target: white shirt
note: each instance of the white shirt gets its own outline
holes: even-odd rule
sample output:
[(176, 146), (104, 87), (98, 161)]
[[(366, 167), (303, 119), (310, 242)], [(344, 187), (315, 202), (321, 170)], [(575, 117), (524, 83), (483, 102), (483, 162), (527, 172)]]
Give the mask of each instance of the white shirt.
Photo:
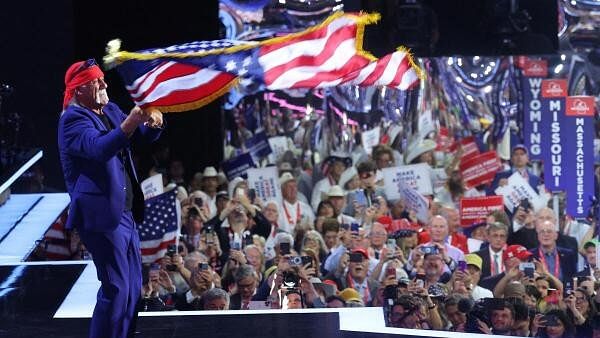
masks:
[(330, 181), (330, 177), (325, 177), (317, 182), (314, 186), (312, 191), (311, 200), (311, 205), (313, 209), (313, 210), (317, 210), (317, 208), (322, 199), (322, 195), (327, 193), (332, 186), (331, 182)]
[[(577, 220), (572, 220), (566, 224), (563, 230), (563, 234), (570, 236), (575, 238), (579, 247), (581, 246), (583, 238), (591, 228), (589, 224), (575, 221)], [(585, 259), (582, 255), (578, 253), (577, 271), (581, 271), (585, 266)]]
[(469, 252), (469, 253), (473, 253), (480, 250), (483, 243), (483, 241), (478, 239), (471, 238), (467, 238), (467, 244)]
[[(492, 276), (499, 273), (504, 272), (504, 267), (502, 257), (504, 248), (496, 253), (490, 248), (492, 247), (488, 247), (488, 249), (490, 260), (490, 273)], [(494, 263), (495, 262), (494, 257), (495, 254), (499, 255), (498, 256), (498, 263), (499, 271), (493, 271)]]
[[(313, 225), (315, 217), (313, 211), (311, 207), (305, 203), (298, 200), (294, 203), (289, 203), (288, 201), (284, 200), (280, 209), (278, 224), (279, 224), (281, 230), (285, 231), (291, 234), (294, 234), (295, 228), (299, 221), (301, 223), (307, 223)], [(298, 215), (298, 211), (300, 211), (300, 215)]]

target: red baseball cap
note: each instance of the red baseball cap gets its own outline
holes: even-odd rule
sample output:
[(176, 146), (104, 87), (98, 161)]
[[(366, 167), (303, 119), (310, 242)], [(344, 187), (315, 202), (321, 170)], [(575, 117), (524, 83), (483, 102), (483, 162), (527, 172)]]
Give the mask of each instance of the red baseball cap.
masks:
[(388, 216), (380, 216), (376, 221), (384, 226), (386, 230), (386, 232), (390, 233), (394, 232), (394, 229), (392, 227), (392, 218)]
[(367, 250), (363, 248), (357, 248), (352, 250), (352, 253), (360, 253), (367, 259), (369, 259), (369, 256)]
[(505, 260), (515, 257), (522, 261), (526, 260), (533, 255), (533, 254), (528, 251), (524, 246), (518, 245), (509, 245), (511, 246), (507, 246), (503, 253), (502, 259)]

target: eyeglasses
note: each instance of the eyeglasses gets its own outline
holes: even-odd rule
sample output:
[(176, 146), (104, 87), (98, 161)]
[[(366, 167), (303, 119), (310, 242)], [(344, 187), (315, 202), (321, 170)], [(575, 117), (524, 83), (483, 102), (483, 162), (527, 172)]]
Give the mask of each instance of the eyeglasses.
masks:
[(547, 229), (543, 229), (536, 232), (539, 234), (551, 234), (555, 232), (555, 230)]
[(585, 297), (575, 297), (576, 302), (584, 302), (586, 301)]
[(73, 77), (79, 73), (91, 67), (96, 66), (98, 65), (95, 59), (92, 58), (87, 60), (82, 64), (81, 64), (79, 68), (73, 73)]

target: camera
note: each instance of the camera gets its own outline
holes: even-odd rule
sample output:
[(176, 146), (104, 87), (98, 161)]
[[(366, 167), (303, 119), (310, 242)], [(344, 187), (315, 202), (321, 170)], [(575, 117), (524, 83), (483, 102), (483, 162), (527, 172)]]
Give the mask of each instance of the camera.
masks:
[(554, 315), (544, 315), (541, 320), (544, 321), (545, 321), (545, 326), (550, 326), (555, 327), (560, 325), (558, 318)]
[[(177, 245), (175, 244), (170, 244), (167, 249), (167, 251), (166, 255), (172, 258), (177, 252)], [(167, 264), (166, 266), (166, 270), (169, 271), (177, 271), (177, 266), (173, 264)]]
[(389, 285), (385, 287), (383, 293), (384, 299), (390, 299), (394, 300), (397, 298), (398, 294), (398, 285)]
[(200, 262), (199, 264), (198, 262), (198, 270), (200, 271), (204, 271), (208, 270), (208, 263), (204, 262)]
[(438, 247), (434, 246), (424, 246), (420, 249), (423, 254), (438, 254)]
[(291, 266), (299, 266), (297, 267), (303, 266), (307, 264), (312, 264), (312, 258), (309, 256), (291, 256), (293, 257), (288, 257), (288, 264)]
[(528, 199), (524, 199), (520, 201), (519, 206), (519, 207), (523, 208), (526, 212), (533, 208), (532, 207)]
[(349, 254), (349, 262), (355, 263), (359, 263), (363, 262), (363, 260), (364, 256), (359, 252), (353, 252)]
[(203, 199), (201, 198), (198, 197), (194, 198), (194, 204), (199, 207), (202, 207), (203, 205)]
[(301, 266), (302, 264), (302, 260), (300, 256), (291, 256), (293, 257), (288, 257), (288, 261), (289, 265), (294, 266)]
[(523, 271), (526, 277), (531, 278), (535, 277), (534, 276), (535, 267), (534, 263), (529, 262), (519, 263), (519, 270)]
[(484, 333), (479, 328), (477, 320), (484, 322), (488, 327), (492, 327), (490, 315), (492, 311), (503, 307), (505, 300), (496, 298), (483, 298), (474, 303), (470, 299), (464, 298), (459, 301), (458, 306), (458, 310), (463, 313), (466, 313), (467, 319), (465, 325), (465, 332), (472, 333)]
[(288, 242), (281, 242), (279, 245), (280, 251), (280, 255), (284, 256), (290, 254), (290, 243)]
[(291, 289), (299, 287), (300, 283), (300, 279), (298, 275), (295, 271), (289, 271), (289, 270), (283, 272), (283, 277), (282, 288), (289, 289)]

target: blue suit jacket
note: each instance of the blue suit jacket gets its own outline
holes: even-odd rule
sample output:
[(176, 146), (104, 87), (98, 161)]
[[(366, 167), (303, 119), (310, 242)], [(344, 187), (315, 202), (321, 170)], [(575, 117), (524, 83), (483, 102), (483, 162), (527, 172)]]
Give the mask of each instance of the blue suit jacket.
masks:
[[(134, 188), (134, 219), (140, 223), (143, 218), (143, 197), (139, 196), (140, 192), (129, 146), (130, 140), (119, 127), (126, 116), (114, 103), (110, 103), (102, 109), (115, 128), (109, 131), (98, 116), (92, 111), (76, 105), (69, 105), (59, 118), (58, 133), (58, 141), (59, 153), (66, 184), (71, 200), (66, 228), (78, 227), (84, 230), (101, 232), (115, 230), (125, 208), (125, 168), (118, 156), (119, 152), (125, 148), (126, 160), (130, 162), (133, 171), (132, 184)], [(143, 138), (149, 141), (156, 140), (160, 135), (161, 130), (139, 126), (131, 138)]]
[[(559, 258), (560, 266), (562, 273), (562, 281), (571, 281), (573, 277), (577, 275), (577, 262), (578, 258), (576, 252), (570, 249), (556, 246), (556, 247)], [(528, 250), (534, 255), (532, 257), (536, 259), (540, 259), (539, 254), (539, 247)], [(554, 274), (554, 271), (550, 271), (550, 273)], [(560, 276), (555, 276), (558, 278)]]

